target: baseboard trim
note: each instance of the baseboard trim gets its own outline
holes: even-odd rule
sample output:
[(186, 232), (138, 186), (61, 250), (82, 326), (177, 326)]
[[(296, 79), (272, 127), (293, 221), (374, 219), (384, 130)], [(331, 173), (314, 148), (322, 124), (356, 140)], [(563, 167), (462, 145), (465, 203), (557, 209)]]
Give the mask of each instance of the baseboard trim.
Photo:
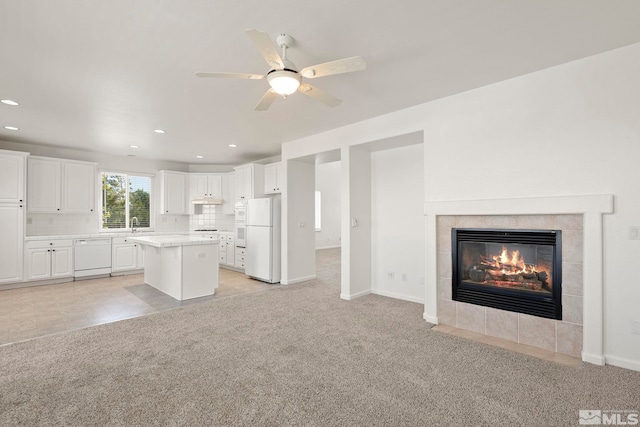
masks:
[(371, 294), (371, 290), (367, 290), (359, 292), (352, 294), (340, 294), (340, 298), (344, 300), (352, 300), (366, 295)]
[(640, 362), (638, 361), (620, 357), (612, 356), (605, 356), (606, 365), (607, 364), (627, 369), (636, 371), (640, 371)]
[(601, 366), (605, 365), (606, 360), (604, 356), (602, 355), (587, 353), (583, 351), (582, 354), (582, 360), (585, 362)]
[(423, 304), (424, 304), (424, 299), (413, 297), (408, 295), (391, 292), (378, 290), (372, 290), (371, 293), (374, 294), (378, 295), (407, 301), (412, 302)]
[(316, 279), (318, 277), (315, 275), (309, 275), (311, 276), (307, 276), (290, 280), (283, 281), (279, 282), (284, 285), (287, 285), (294, 284), (307, 281)]
[(63, 278), (49, 279), (44, 280), (30, 281), (17, 282), (5, 284), (0, 285), (0, 290), (6, 290), (22, 288), (28, 287), (43, 286), (47, 285), (65, 283), (74, 281), (74, 277), (67, 277)]
[(329, 249), (341, 248), (341, 245), (336, 245), (334, 246), (328, 246), (316, 247), (316, 250)]
[(439, 323), (437, 316), (431, 316), (424, 312), (423, 315), (423, 319), (429, 323), (431, 323), (436, 325), (440, 324)]

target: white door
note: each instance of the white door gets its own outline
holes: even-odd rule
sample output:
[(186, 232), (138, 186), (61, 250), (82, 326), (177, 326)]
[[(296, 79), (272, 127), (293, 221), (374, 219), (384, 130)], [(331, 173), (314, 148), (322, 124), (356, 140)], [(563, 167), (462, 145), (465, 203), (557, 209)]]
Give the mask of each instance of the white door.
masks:
[(4, 202), (13, 203), (22, 203), (24, 195), (24, 170), (25, 156), (21, 155), (0, 154), (0, 203)]
[(264, 280), (271, 281), (272, 275), (271, 265), (272, 265), (272, 227), (263, 227), (251, 226), (247, 228), (247, 244), (245, 266), (245, 274)]
[(0, 282), (13, 282), (22, 280), (23, 268), (23, 246), (24, 238), (23, 227), (24, 217), (22, 205), (0, 205), (0, 234), (1, 238), (0, 251)]
[(60, 204), (61, 174), (62, 163), (55, 161), (36, 159), (29, 159), (28, 162), (27, 198), (28, 202), (27, 207), (28, 211), (35, 212), (59, 212), (61, 208)]
[(260, 199), (249, 199), (247, 207), (247, 219), (246, 224), (249, 226), (272, 226), (272, 199), (268, 198), (262, 198)]
[(64, 163), (63, 193), (63, 208), (65, 212), (74, 213), (93, 213), (95, 201), (94, 196), (95, 165), (76, 163)]
[(73, 275), (73, 268), (72, 247), (57, 247), (51, 250), (51, 277), (65, 277)]
[(185, 214), (185, 198), (186, 176), (182, 174), (166, 173), (165, 176), (165, 213), (172, 214)]
[(114, 245), (113, 250), (113, 258), (112, 271), (119, 271), (132, 270), (137, 269), (137, 252), (138, 248), (134, 244), (128, 243), (130, 244), (122, 244)]
[(207, 180), (208, 196), (218, 197), (222, 197), (222, 177), (219, 175), (209, 175)]
[(51, 249), (29, 249), (27, 252), (27, 280), (42, 279), (46, 279), (51, 277)]

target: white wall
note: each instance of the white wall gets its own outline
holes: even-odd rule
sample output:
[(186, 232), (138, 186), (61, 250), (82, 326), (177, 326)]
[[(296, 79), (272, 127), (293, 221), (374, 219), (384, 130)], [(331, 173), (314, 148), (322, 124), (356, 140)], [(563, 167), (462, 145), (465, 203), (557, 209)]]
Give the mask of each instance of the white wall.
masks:
[(341, 178), (341, 161), (316, 165), (316, 190), (321, 192), (321, 231), (316, 231), (315, 236), (316, 240), (316, 248), (338, 247), (341, 246), (341, 190), (340, 186)]
[[(315, 165), (308, 161), (283, 161), (284, 176), (286, 177), (286, 183), (282, 196), (282, 268), (281, 283), (290, 284), (315, 278), (315, 238), (314, 234), (315, 200), (314, 196), (315, 188)], [(295, 200), (297, 203), (287, 203), (288, 199)]]
[[(418, 302), (424, 302), (425, 220), (422, 212), (424, 188), (424, 167), (423, 144), (375, 152), (371, 154), (372, 232), (372, 293)], [(388, 277), (391, 272), (394, 277)]]
[(424, 131), (425, 200), (453, 200), (601, 194), (613, 194), (615, 198), (615, 213), (604, 217), (604, 278), (605, 354), (607, 362), (640, 370), (640, 335), (631, 334), (631, 321), (640, 322), (640, 287), (633, 266), (640, 257), (640, 240), (629, 240), (629, 226), (640, 226), (640, 195), (636, 162), (640, 157), (640, 59), (640, 43), (629, 46), (365, 121), (282, 145), (284, 158), (293, 158), (364, 143), (407, 133)]

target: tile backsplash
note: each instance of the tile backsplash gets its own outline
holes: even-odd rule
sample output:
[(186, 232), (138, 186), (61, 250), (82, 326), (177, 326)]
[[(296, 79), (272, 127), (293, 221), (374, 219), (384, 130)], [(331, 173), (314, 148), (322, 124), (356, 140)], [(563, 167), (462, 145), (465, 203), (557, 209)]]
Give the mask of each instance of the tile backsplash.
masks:
[[(79, 214), (30, 213), (28, 213), (26, 220), (26, 236), (44, 236), (90, 234), (96, 234), (100, 232), (99, 214), (91, 214), (87, 215)], [(156, 214), (154, 230), (160, 232), (187, 232), (191, 230), (206, 228), (213, 228), (225, 231), (232, 231), (234, 227), (234, 215), (229, 215), (222, 213), (222, 207), (215, 205), (206, 205), (201, 207), (202, 211), (191, 215), (176, 215)]]
[(234, 222), (234, 215), (230, 215), (222, 213), (222, 206), (216, 205), (204, 205), (197, 207), (197, 213), (190, 216), (189, 230), (204, 229), (216, 229), (224, 231), (229, 231), (233, 230)]

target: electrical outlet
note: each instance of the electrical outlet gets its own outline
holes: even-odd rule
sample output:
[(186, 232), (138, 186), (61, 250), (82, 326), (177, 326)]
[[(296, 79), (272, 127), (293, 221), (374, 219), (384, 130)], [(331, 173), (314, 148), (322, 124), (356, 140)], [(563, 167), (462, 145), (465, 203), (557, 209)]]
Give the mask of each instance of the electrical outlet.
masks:
[(407, 275), (406, 273), (402, 273), (402, 281), (407, 281)]
[(391, 271), (387, 273), (388, 280), (389, 279), (393, 279), (394, 277), (394, 272), (391, 272)]
[(27, 220), (27, 225), (32, 225), (32, 218), (28, 217)]
[(629, 227), (629, 240), (640, 240), (640, 227), (636, 226), (633, 226)]
[(638, 335), (640, 335), (640, 321), (636, 321), (632, 320), (630, 322), (630, 326), (631, 334)]

